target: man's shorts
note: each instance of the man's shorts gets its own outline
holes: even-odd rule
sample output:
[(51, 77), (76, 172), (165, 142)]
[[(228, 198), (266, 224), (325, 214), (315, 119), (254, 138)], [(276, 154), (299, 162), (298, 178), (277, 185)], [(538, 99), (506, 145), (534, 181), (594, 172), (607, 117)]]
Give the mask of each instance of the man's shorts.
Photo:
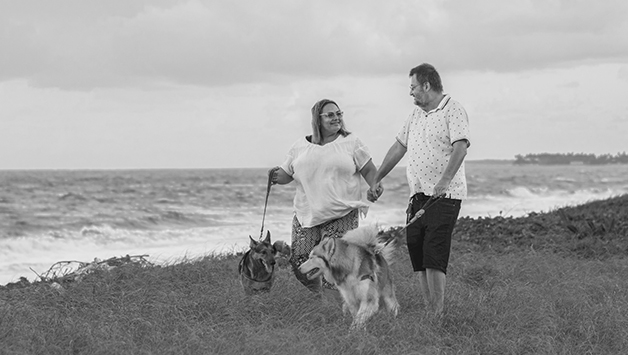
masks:
[[(459, 214), (461, 204), (461, 200), (446, 198), (440, 198), (435, 203), (425, 210), (425, 213), (415, 222), (406, 229), (408, 250), (414, 271), (425, 271), (427, 268), (439, 270), (446, 274), (450, 253), (452, 233)], [(413, 196), (410, 201), (408, 209), (408, 217), (407, 222), (423, 207), (430, 197), (420, 193)]]

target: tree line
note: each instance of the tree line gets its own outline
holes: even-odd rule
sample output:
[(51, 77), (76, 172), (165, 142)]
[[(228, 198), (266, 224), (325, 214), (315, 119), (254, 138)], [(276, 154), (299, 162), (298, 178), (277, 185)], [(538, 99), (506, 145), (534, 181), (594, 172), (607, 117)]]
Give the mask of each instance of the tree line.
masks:
[(529, 164), (550, 165), (573, 164), (602, 165), (600, 164), (628, 164), (628, 155), (626, 152), (622, 152), (615, 155), (607, 154), (600, 155), (580, 153), (544, 153), (520, 155), (516, 155), (515, 158), (514, 164)]

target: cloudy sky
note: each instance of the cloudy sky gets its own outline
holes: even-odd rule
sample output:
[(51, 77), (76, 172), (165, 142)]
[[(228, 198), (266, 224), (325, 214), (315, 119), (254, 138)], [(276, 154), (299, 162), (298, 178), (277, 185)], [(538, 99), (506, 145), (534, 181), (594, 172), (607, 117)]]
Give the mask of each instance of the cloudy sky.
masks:
[(253, 0), (231, 1), (171, 0), (60, 0), (54, 1), (0, 0), (0, 169), (58, 169), (267, 167), (279, 164), (294, 141), (310, 132), (310, 107), (320, 98), (334, 98), (345, 112), (346, 125), (368, 145), (378, 166), (413, 105), (409, 94), (409, 69), (425, 61), (437, 66), (447, 92), (464, 105), (471, 119), (472, 143), (468, 159), (513, 159), (516, 154), (555, 152), (616, 153), (628, 150), (628, 2), (624, 0), (455, 0), (375, 1)]

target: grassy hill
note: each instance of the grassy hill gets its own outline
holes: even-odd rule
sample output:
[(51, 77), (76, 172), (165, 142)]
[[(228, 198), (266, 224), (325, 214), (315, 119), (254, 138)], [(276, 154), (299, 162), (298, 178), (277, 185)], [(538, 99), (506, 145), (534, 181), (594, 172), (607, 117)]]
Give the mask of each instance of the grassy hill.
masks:
[[(278, 269), (276, 282), (270, 293), (252, 297), (244, 296), (237, 277), (238, 255), (209, 255), (201, 259), (180, 261), (171, 265), (154, 266), (133, 262), (125, 263), (108, 271), (94, 270), (77, 282), (59, 280), (61, 287), (52, 287), (50, 282), (25, 283), (0, 287), (0, 354), (585, 354), (628, 354), (628, 195), (519, 218), (460, 218), (455, 234), (443, 318), (433, 318), (426, 314), (416, 279), (403, 247), (392, 267), (401, 311), (395, 320), (383, 312), (375, 316), (363, 331), (349, 332), (350, 317), (342, 317), (340, 302), (333, 294), (318, 299), (299, 284), (285, 266)], [(387, 232), (400, 233), (398, 227)]]
[(608, 199), (590, 202), (582, 205), (561, 208), (547, 213), (532, 213), (525, 217), (465, 218), (459, 219), (454, 233), (460, 245), (473, 245), (479, 248), (489, 248), (504, 252), (531, 249), (550, 251), (569, 257), (602, 259), (614, 256), (628, 256), (628, 194)]

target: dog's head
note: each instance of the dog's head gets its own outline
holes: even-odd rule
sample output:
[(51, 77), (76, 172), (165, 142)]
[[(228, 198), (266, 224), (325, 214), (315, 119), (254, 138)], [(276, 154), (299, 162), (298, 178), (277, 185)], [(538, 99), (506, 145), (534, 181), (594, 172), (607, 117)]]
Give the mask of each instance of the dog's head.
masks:
[(334, 238), (326, 237), (318, 245), (313, 248), (309, 255), (309, 259), (299, 267), (299, 271), (304, 274), (307, 274), (307, 278), (310, 280), (320, 276), (326, 270), (330, 270), (330, 260), (334, 254), (336, 246)]
[(249, 235), (250, 243), (250, 257), (255, 260), (260, 262), (264, 267), (268, 273), (272, 273), (273, 269), (275, 265), (275, 260), (276, 250), (271, 243), (270, 238), (270, 233), (268, 230), (266, 237), (261, 241), (256, 241)]
[(275, 257), (278, 252), (290, 256), (290, 248), (284, 241), (277, 241), (271, 245), (271, 236), (270, 231), (267, 231), (266, 237), (261, 241), (256, 241), (249, 235), (250, 243), (250, 254), (251, 258), (260, 262), (264, 267), (268, 273), (272, 273), (274, 267), (276, 262)]

